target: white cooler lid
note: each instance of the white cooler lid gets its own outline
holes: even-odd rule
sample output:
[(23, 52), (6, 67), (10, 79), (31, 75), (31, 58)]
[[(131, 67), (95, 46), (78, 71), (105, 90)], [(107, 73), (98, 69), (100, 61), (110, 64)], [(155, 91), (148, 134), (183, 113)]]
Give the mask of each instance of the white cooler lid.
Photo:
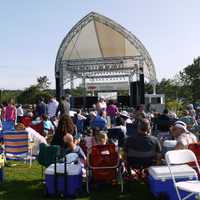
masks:
[[(76, 164), (67, 164), (67, 168), (66, 172), (67, 170), (67, 175), (77, 175), (81, 173), (81, 170), (82, 168), (80, 163)], [(56, 163), (56, 172), (60, 174), (64, 174), (64, 163)], [(55, 168), (54, 164), (51, 164), (45, 171), (45, 175), (54, 175), (55, 173), (54, 166)]]
[[(177, 178), (190, 177), (194, 177), (196, 175), (196, 171), (193, 168), (186, 164), (182, 165), (177, 165), (171, 166), (171, 170), (172, 170), (175, 177)], [(162, 179), (171, 179), (171, 175), (168, 166), (151, 166), (153, 167), (149, 167), (148, 172), (149, 170), (149, 175), (150, 175), (155, 179), (157, 180)]]
[(163, 143), (164, 148), (165, 147), (174, 148), (176, 146), (177, 142), (176, 140), (165, 140)]

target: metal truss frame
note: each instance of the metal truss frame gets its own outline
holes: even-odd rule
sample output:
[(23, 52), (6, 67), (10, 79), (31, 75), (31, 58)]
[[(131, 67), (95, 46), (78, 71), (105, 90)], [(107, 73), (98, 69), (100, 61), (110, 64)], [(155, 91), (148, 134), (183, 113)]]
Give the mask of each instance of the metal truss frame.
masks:
[[(147, 72), (144, 76), (151, 81), (156, 81), (156, 74), (154, 65), (152, 60), (148, 52), (144, 46), (137, 37), (120, 25), (112, 20), (95, 12), (91, 12), (77, 23), (69, 32), (63, 40), (58, 51), (56, 59), (55, 67), (56, 87), (58, 91), (57, 96), (63, 95), (63, 88), (65, 83), (71, 81), (76, 78), (80, 78), (84, 79), (102, 77), (100, 78), (119, 77), (129, 77), (138, 71), (139, 68), (147, 67)], [(67, 60), (63, 60), (64, 53), (68, 46), (70, 42), (74, 37), (77, 34), (89, 23), (93, 20), (97, 21), (109, 27), (123, 35), (138, 51), (141, 54), (138, 56), (116, 57), (112, 58), (95, 58), (83, 59)], [(73, 85), (73, 83), (70, 84)]]

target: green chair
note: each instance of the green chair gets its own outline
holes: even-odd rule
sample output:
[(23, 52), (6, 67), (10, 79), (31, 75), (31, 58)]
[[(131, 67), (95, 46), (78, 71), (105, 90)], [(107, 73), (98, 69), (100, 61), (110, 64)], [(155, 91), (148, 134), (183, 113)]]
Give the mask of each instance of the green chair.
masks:
[(42, 176), (43, 174), (43, 167), (47, 167), (53, 163), (55, 163), (57, 159), (60, 155), (60, 146), (56, 145), (50, 145), (42, 143), (41, 143), (39, 147), (39, 152), (38, 159), (37, 159), (39, 163), (42, 167)]

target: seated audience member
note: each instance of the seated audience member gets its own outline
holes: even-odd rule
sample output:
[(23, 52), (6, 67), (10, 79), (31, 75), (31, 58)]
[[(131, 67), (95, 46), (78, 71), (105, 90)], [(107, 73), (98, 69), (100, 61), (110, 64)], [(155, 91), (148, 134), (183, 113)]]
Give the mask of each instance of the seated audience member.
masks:
[(33, 113), (31, 112), (27, 112), (21, 119), (20, 123), (22, 123), (27, 127), (31, 125), (33, 117)]
[(39, 152), (39, 145), (42, 143), (47, 144), (47, 142), (45, 138), (33, 129), (30, 127), (25, 127), (25, 125), (21, 123), (19, 123), (15, 126), (17, 132), (18, 131), (27, 131), (28, 133), (28, 137), (29, 141), (33, 143), (33, 150), (32, 148), (33, 155), (37, 155)]
[(170, 136), (171, 136), (169, 132), (169, 129), (171, 125), (171, 121), (169, 116), (167, 115), (169, 114), (168, 109), (164, 109), (163, 114), (159, 115), (156, 121), (157, 128), (158, 132), (158, 136), (159, 140), (163, 141), (167, 139), (171, 139)]
[(195, 135), (188, 131), (186, 127), (187, 127), (185, 123), (181, 121), (176, 121), (174, 125), (170, 130), (173, 137), (177, 142), (176, 147), (175, 145), (175, 149), (187, 149), (189, 144), (197, 142), (197, 139)]
[(120, 115), (116, 118), (121, 117), (123, 120), (124, 118), (125, 124), (132, 123), (133, 123), (132, 120), (131, 120), (129, 115), (127, 111), (122, 111), (122, 112), (118, 114)]
[(66, 143), (65, 145), (63, 138), (64, 137), (66, 133), (68, 133), (72, 135), (76, 134), (75, 133), (75, 127), (71, 118), (67, 115), (62, 115), (60, 118), (59, 123), (58, 121), (58, 126), (55, 131), (55, 133), (52, 140), (51, 144), (54, 145), (60, 145), (62, 150), (63, 149), (66, 147)]
[(182, 121), (186, 124), (187, 128), (187, 130), (190, 130), (188, 131), (192, 130), (192, 129), (197, 123), (195, 119), (195, 118), (190, 115), (188, 110), (185, 110), (183, 113), (183, 115), (180, 119), (180, 121)]
[(124, 134), (125, 137), (126, 135), (126, 130), (127, 132), (124, 119), (120, 117), (117, 117), (116, 120), (116, 126), (112, 127), (118, 129), (119, 127)]
[(104, 145), (108, 143), (108, 139), (107, 134), (105, 131), (101, 131), (98, 129), (94, 130), (93, 131), (93, 135), (91, 136), (86, 136), (84, 139), (84, 144), (86, 148), (86, 152), (87, 151), (93, 147), (91, 146), (99, 145), (97, 144)]
[(80, 159), (84, 161), (86, 160), (86, 157), (83, 151), (79, 145), (78, 146), (75, 138), (73, 138), (73, 136), (71, 134), (67, 133), (63, 138), (64, 143), (66, 144), (67, 148), (64, 149), (64, 154), (75, 153), (77, 153)]
[(152, 165), (156, 163), (157, 159), (161, 159), (161, 147), (159, 142), (157, 138), (153, 136), (150, 135), (151, 127), (150, 128), (150, 123), (148, 119), (140, 119), (138, 123), (138, 134), (134, 135), (135, 136), (128, 137), (125, 143), (125, 150), (124, 148), (125, 154), (125, 159), (126, 159), (129, 166), (137, 169), (138, 168), (144, 167), (145, 168)]
[(97, 145), (96, 134), (100, 131), (98, 129), (94, 129), (90, 131), (92, 131), (92, 133), (84, 138), (84, 144), (86, 148), (86, 150), (90, 149), (93, 145)]
[(54, 128), (54, 127), (51, 121), (49, 120), (47, 115), (42, 115), (41, 117), (43, 121), (43, 125), (44, 131), (43, 131), (45, 136), (47, 136), (49, 134), (53, 134)]
[(107, 135), (105, 131), (99, 131), (96, 135), (96, 141), (98, 145), (106, 145), (108, 143), (108, 139)]

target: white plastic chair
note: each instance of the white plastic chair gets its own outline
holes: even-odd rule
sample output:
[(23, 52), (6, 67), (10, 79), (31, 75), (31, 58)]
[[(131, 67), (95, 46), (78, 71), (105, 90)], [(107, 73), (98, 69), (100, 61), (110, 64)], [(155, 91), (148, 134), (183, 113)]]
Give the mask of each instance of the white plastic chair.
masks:
[[(178, 150), (168, 151), (165, 155), (165, 159), (169, 168), (170, 173), (173, 181), (174, 186), (176, 190), (178, 197), (179, 200), (185, 200), (187, 199), (193, 195), (199, 195), (200, 193), (200, 181), (198, 180), (198, 176), (196, 172), (194, 172), (194, 176), (196, 177), (196, 180), (180, 181), (176, 181), (175, 176), (175, 175), (171, 169), (171, 166), (174, 165), (183, 164), (191, 162), (195, 162), (198, 172), (199, 173), (200, 173), (200, 169), (195, 154), (190, 150), (186, 149), (184, 150)], [(189, 193), (189, 194), (181, 198), (180, 192), (179, 190), (185, 191)]]

